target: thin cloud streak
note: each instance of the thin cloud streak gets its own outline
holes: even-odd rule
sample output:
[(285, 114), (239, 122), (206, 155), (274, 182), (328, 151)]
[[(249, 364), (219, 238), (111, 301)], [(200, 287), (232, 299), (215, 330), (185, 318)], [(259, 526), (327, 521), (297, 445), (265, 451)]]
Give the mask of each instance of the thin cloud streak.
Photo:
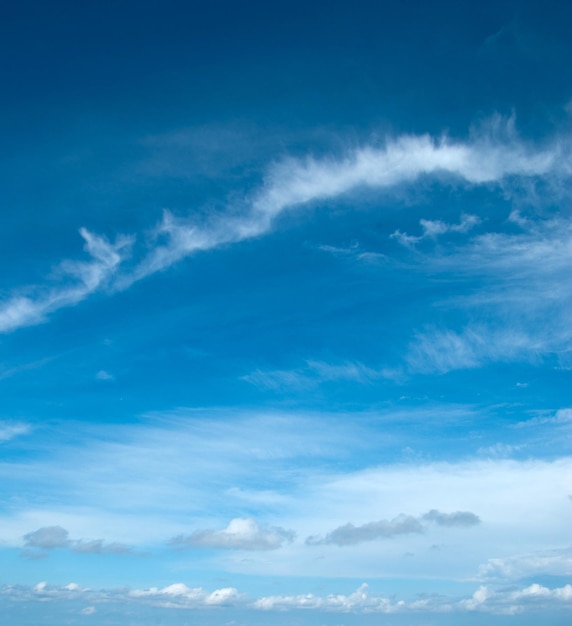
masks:
[(56, 270), (56, 278), (63, 284), (49, 288), (34, 288), (34, 296), (16, 295), (0, 306), (0, 333), (10, 332), (18, 328), (44, 322), (47, 315), (63, 308), (76, 305), (90, 295), (109, 284), (118, 267), (125, 259), (133, 240), (126, 237), (119, 237), (114, 245), (110, 243), (102, 237), (93, 234), (83, 228), (79, 231), (85, 242), (84, 248), (92, 259), (88, 261), (63, 261)]

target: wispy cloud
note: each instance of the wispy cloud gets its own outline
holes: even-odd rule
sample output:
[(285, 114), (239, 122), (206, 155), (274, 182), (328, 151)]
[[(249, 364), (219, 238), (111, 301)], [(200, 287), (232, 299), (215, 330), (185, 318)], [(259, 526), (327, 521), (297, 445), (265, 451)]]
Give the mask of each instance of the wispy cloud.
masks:
[(47, 315), (62, 308), (76, 305), (88, 296), (109, 284), (116, 271), (128, 253), (133, 239), (120, 236), (113, 245), (102, 237), (93, 234), (83, 228), (79, 231), (85, 242), (84, 248), (91, 258), (89, 261), (63, 261), (56, 270), (52, 281), (48, 285), (26, 289), (26, 294), (18, 294), (0, 305), (0, 332), (9, 332), (20, 327), (37, 324), (45, 321)]
[(4, 442), (9, 441), (14, 438), (28, 433), (31, 431), (31, 425), (21, 422), (4, 421), (0, 421), (0, 442)]
[(90, 604), (80, 612), (89, 615), (96, 612), (96, 605), (103, 603), (121, 614), (128, 611), (130, 616), (138, 616), (135, 610), (143, 611), (150, 606), (166, 610), (195, 609), (220, 609), (224, 607), (234, 607), (254, 611), (294, 611), (301, 610), (317, 612), (365, 614), (377, 613), (382, 614), (459, 613), (476, 612), (511, 615), (525, 613), (536, 613), (547, 609), (566, 608), (572, 603), (572, 585), (550, 588), (535, 582), (525, 587), (499, 588), (482, 585), (471, 595), (462, 599), (436, 594), (421, 594), (416, 600), (406, 600), (387, 595), (370, 593), (367, 583), (363, 583), (354, 592), (323, 595), (308, 593), (251, 597), (233, 587), (226, 587), (208, 591), (201, 587), (190, 587), (183, 583), (175, 583), (161, 588), (157, 587), (130, 590), (124, 589), (107, 589), (95, 590), (81, 587), (74, 583), (63, 586), (50, 585), (44, 581), (33, 586), (9, 585), (0, 590), (1, 603), (32, 601), (49, 603), (47, 608), (61, 606), (66, 608), (80, 601)]
[(480, 219), (476, 215), (465, 214), (461, 216), (461, 221), (456, 224), (451, 224), (438, 220), (421, 219), (420, 224), (423, 231), (421, 235), (415, 236), (397, 230), (390, 236), (406, 247), (412, 247), (424, 239), (434, 239), (439, 236), (450, 232), (457, 233), (466, 233), (479, 223)]
[[(59, 268), (59, 280), (15, 295), (0, 306), (0, 332), (9, 332), (20, 327), (40, 323), (51, 313), (65, 307), (74, 305), (106, 286), (121, 290), (149, 275), (160, 271), (192, 254), (264, 235), (271, 230), (277, 218), (288, 210), (339, 197), (359, 188), (382, 189), (413, 183), (423, 176), (439, 177), (443, 182), (459, 180), (471, 185), (494, 184), (513, 178), (569, 176), (570, 168), (561, 154), (567, 150), (568, 141), (556, 141), (539, 149), (522, 141), (515, 132), (513, 122), (497, 119), (484, 130), (475, 131), (468, 141), (455, 141), (447, 137), (435, 138), (428, 135), (404, 136), (387, 140), (384, 144), (365, 146), (338, 157), (324, 158), (287, 159), (274, 164), (268, 169), (261, 187), (250, 194), (243, 204), (209, 216), (200, 222), (175, 216), (166, 210), (161, 222), (145, 240), (149, 242), (134, 260), (131, 269), (119, 270), (133, 242), (133, 238), (121, 237), (113, 244), (85, 229), (80, 230), (91, 261), (64, 261)], [(428, 220), (423, 225), (425, 236), (433, 236), (448, 230), (464, 232), (474, 224), (475, 217), (468, 216), (456, 226)]]
[(335, 381), (345, 381), (366, 384), (385, 378), (394, 378), (396, 373), (387, 369), (377, 370), (369, 367), (358, 361), (344, 361), (340, 363), (330, 363), (323, 361), (307, 360), (305, 366), (288, 370), (265, 370), (257, 369), (240, 379), (264, 389), (274, 390), (291, 389), (306, 389), (314, 387), (320, 384)]
[(472, 286), (472, 293), (448, 298), (440, 306), (462, 313), (469, 312), (472, 320), (461, 328), (432, 328), (419, 331), (410, 344), (406, 359), (411, 371), (443, 373), (455, 369), (478, 367), (488, 362), (522, 360), (533, 361), (550, 354), (564, 359), (572, 347), (572, 291), (569, 287), (569, 269), (572, 265), (572, 223), (562, 218), (547, 221), (525, 222), (522, 232), (514, 234), (498, 233), (486, 233), (475, 237), (467, 244), (448, 253), (423, 256), (422, 270), (434, 276), (454, 276)]

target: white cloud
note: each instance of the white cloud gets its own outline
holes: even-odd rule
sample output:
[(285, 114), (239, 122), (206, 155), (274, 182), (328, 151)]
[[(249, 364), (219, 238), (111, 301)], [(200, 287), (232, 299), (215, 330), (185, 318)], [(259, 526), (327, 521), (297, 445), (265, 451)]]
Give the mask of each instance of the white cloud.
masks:
[(461, 221), (457, 224), (448, 224), (440, 220), (433, 220), (421, 219), (420, 223), (423, 230), (422, 234), (418, 236), (409, 235), (398, 230), (395, 231), (391, 236), (404, 246), (411, 247), (422, 240), (429, 238), (433, 239), (440, 235), (450, 232), (459, 233), (466, 233), (479, 223), (480, 219), (476, 215), (462, 214)]
[(65, 307), (76, 305), (91, 294), (107, 285), (128, 253), (132, 240), (125, 237), (119, 237), (114, 245), (83, 228), (79, 231), (85, 242), (85, 249), (92, 259), (88, 261), (63, 261), (57, 269), (52, 281), (56, 286), (38, 287), (29, 290), (33, 295), (17, 295), (0, 304), (0, 332), (9, 332), (18, 328), (43, 322), (48, 314)]
[(294, 540), (294, 532), (280, 527), (259, 526), (252, 518), (235, 518), (228, 524), (227, 528), (218, 531), (212, 530), (199, 530), (187, 536), (178, 536), (171, 541), (172, 545), (179, 547), (198, 547), (249, 550), (274, 550), (280, 548), (285, 542)]
[[(469, 185), (501, 184), (508, 179), (569, 176), (570, 170), (563, 155), (568, 149), (568, 138), (562, 138), (540, 149), (527, 145), (516, 136), (513, 120), (504, 121), (497, 117), (487, 128), (475, 131), (468, 141), (455, 141), (445, 137), (437, 139), (428, 135), (404, 136), (388, 140), (382, 145), (366, 146), (336, 158), (287, 159), (270, 167), (260, 188), (252, 193), (243, 205), (209, 217), (201, 223), (177, 217), (165, 210), (162, 220), (152, 234), (150, 245), (142, 251), (140, 260), (134, 262), (134, 269), (118, 273), (133, 240), (121, 236), (114, 245), (84, 229), (80, 231), (92, 260), (87, 262), (67, 261), (60, 265), (59, 272), (62, 284), (53, 287), (35, 288), (32, 295), (17, 294), (0, 307), (0, 332), (8, 332), (20, 327), (40, 323), (52, 312), (78, 303), (94, 292), (110, 284), (116, 290), (125, 289), (138, 280), (164, 269), (192, 254), (267, 234), (271, 229), (276, 219), (287, 210), (336, 198), (360, 188), (387, 189), (400, 185), (414, 183), (422, 176), (440, 177), (444, 181), (463, 181)], [(457, 226), (426, 219), (422, 224), (427, 237), (447, 231), (465, 232), (475, 224), (475, 216), (466, 216)]]
[(325, 383), (335, 381), (347, 381), (367, 384), (383, 378), (395, 378), (395, 373), (387, 369), (377, 370), (369, 367), (358, 361), (344, 361), (340, 363), (331, 363), (314, 360), (307, 360), (304, 367), (287, 370), (265, 370), (257, 369), (239, 379), (264, 389), (274, 390), (289, 389), (307, 389)]
[(89, 606), (80, 611), (84, 616), (96, 613), (95, 603), (104, 603), (120, 614), (124, 612), (133, 616), (137, 607), (143, 610), (149, 606), (170, 610), (185, 609), (206, 610), (214, 608), (234, 607), (254, 611), (295, 611), (299, 610), (338, 613), (369, 614), (374, 613), (384, 614), (401, 613), (408, 614), (455, 613), (478, 612), (496, 614), (534, 613), (566, 608), (572, 603), (572, 585), (550, 588), (535, 582), (523, 588), (496, 589), (482, 584), (471, 596), (461, 599), (435, 594), (422, 594), (417, 600), (405, 600), (383, 594), (377, 595), (369, 593), (367, 584), (363, 583), (352, 594), (333, 593), (325, 595), (306, 594), (265, 596), (252, 598), (232, 587), (220, 588), (210, 592), (200, 587), (189, 587), (183, 583), (175, 583), (162, 588), (153, 587), (144, 589), (102, 589), (97, 591), (73, 585), (57, 586), (43, 582), (31, 587), (10, 584), (0, 589), (0, 601), (29, 601), (59, 603), (63, 606), (68, 602), (90, 602)]
[(46, 549), (60, 548), (68, 546), (70, 543), (68, 531), (59, 526), (53, 526), (51, 527), (44, 527), (24, 535), (25, 546), (30, 547)]
[(532, 418), (524, 421), (518, 422), (515, 426), (519, 428), (522, 427), (531, 427), (549, 425), (566, 425), (572, 423), (572, 408), (564, 408), (556, 411), (555, 415), (549, 416), (541, 416)]
[(209, 593), (201, 588), (190, 588), (186, 585), (182, 583), (176, 583), (160, 589), (154, 588), (139, 590), (134, 590), (128, 593), (131, 598), (150, 598), (160, 605), (169, 608), (177, 607), (184, 608), (202, 608), (216, 606), (234, 605), (241, 602), (243, 596), (234, 588), (221, 588)]
[[(61, 526), (42, 527), (23, 536), (25, 548), (35, 548), (47, 550), (58, 548), (70, 548), (73, 552), (85, 554), (122, 554), (131, 553), (132, 549), (128, 546), (118, 543), (105, 543), (102, 539), (94, 540), (73, 540), (69, 538), (69, 532)], [(28, 550), (24, 556), (33, 558), (33, 552)]]
[[(158, 415), (144, 424), (100, 427), (74, 425), (74, 445), (48, 424), (34, 445), (46, 445), (35, 459), (24, 463), (0, 462), (0, 477), (14, 505), (0, 517), (0, 539), (6, 546), (23, 547), (22, 535), (30, 530), (58, 526), (70, 532), (59, 541), (82, 539), (96, 551), (115, 543), (131, 545), (140, 553), (163, 545), (171, 537), (187, 537), (195, 529), (206, 531), (202, 539), (217, 545), (238, 545), (247, 550), (248, 541), (267, 547), (282, 542), (279, 550), (254, 550), (246, 561), (240, 549), (194, 550), (193, 558), (209, 560), (221, 571), (258, 575), (331, 576), (342, 570), (350, 577), (409, 576), (446, 576), (457, 580), (475, 577), (481, 564), (491, 558), (504, 558), (569, 544), (568, 526), (571, 460), (567, 457), (554, 460), (471, 458), (438, 463), (431, 460), (434, 449), (424, 449), (425, 457), (395, 464), (395, 455), (421, 429), (464, 421), (469, 429), (482, 415), (465, 409), (439, 406), (421, 411), (409, 409), (401, 413), (379, 410), (372, 414), (284, 414), (188, 410)], [(321, 536), (352, 521), (357, 529), (371, 521), (387, 520), (388, 525), (402, 511), (419, 520), (426, 532), (396, 534), (386, 540), (364, 541), (342, 550), (333, 542), (310, 548), (303, 543), (307, 536)], [(484, 521), (468, 529), (447, 527), (419, 518), (432, 508), (445, 513), (474, 512)], [(28, 492), (31, 485), (45, 496), (45, 504), (15, 498)], [(255, 518), (256, 527), (234, 529), (226, 524), (234, 518)], [(302, 540), (290, 542), (274, 529), (293, 529)], [(447, 545), (446, 558), (436, 559), (428, 545)], [(415, 559), (403, 559), (404, 552), (415, 552)], [(106, 542), (90, 544), (103, 536)], [(39, 546), (27, 549), (49, 551)]]
[(519, 554), (502, 558), (491, 558), (479, 567), (479, 575), (485, 580), (507, 579), (515, 580), (538, 575), (568, 576), (572, 575), (572, 547), (548, 550), (525, 554)]
[(517, 234), (488, 233), (474, 237), (468, 244), (447, 253), (432, 254), (423, 257), (420, 269), (433, 275), (444, 276), (453, 272), (457, 280), (465, 279), (472, 288), (470, 295), (456, 296), (438, 304), (443, 308), (469, 314), (472, 320), (459, 329), (432, 328), (418, 332), (410, 344), (406, 358), (410, 371), (446, 373), (450, 370), (479, 367), (490, 362), (522, 360), (532, 362), (551, 354), (564, 359), (572, 347), (572, 291), (569, 287), (569, 269), (572, 265), (572, 222), (560, 218), (547, 222), (538, 222), (527, 226), (525, 231)]
[(358, 526), (348, 523), (335, 529), (322, 538), (315, 536), (308, 537), (305, 543), (309, 545), (317, 545), (334, 544), (340, 546), (354, 545), (358, 543), (413, 533), (422, 533), (427, 529), (423, 522), (430, 522), (440, 526), (451, 527), (469, 527), (480, 523), (480, 518), (472, 512), (464, 511), (458, 511), (451, 513), (444, 513), (435, 509), (433, 509), (419, 517), (401, 514), (391, 520), (382, 520), (368, 523)]

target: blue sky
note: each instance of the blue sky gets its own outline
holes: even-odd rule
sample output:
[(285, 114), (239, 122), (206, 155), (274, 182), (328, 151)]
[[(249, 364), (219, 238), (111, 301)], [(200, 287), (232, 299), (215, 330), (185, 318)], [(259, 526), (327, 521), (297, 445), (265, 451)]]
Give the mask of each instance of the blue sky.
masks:
[(0, 607), (6, 625), (92, 624), (241, 625), (261, 624), (352, 625), (566, 624), (572, 601), (572, 450), (572, 326), (570, 181), (572, 177), (572, 8), (563, 2), (498, 2), (207, 3), (166, 2), (21, 2), (3, 9), (0, 38), (2, 76), (0, 274)]

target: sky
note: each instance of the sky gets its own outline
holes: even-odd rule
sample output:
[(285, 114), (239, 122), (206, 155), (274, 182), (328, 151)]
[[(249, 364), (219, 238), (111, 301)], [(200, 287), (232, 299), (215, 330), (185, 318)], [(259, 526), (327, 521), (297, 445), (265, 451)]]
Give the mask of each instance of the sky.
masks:
[(444, 626), (567, 625), (572, 605), (572, 212), (572, 4), (563, 0), (316, 2), (57, 1), (20, 1), (1, 8), (0, 369), (0, 613), (6, 626), (259, 626)]

